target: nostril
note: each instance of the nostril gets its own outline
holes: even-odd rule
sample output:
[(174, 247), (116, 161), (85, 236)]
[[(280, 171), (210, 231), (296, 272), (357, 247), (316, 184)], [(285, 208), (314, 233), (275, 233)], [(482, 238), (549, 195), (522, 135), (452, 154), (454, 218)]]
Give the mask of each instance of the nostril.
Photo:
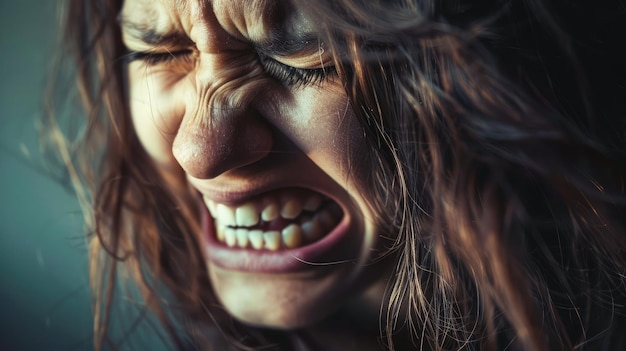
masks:
[(214, 178), (225, 172), (252, 164), (264, 158), (271, 150), (273, 146), (273, 135), (268, 125), (257, 119), (244, 118), (237, 123), (216, 123), (193, 126), (182, 124), (174, 140), (172, 147), (172, 152), (177, 161), (186, 173), (196, 178), (203, 179), (209, 179)]

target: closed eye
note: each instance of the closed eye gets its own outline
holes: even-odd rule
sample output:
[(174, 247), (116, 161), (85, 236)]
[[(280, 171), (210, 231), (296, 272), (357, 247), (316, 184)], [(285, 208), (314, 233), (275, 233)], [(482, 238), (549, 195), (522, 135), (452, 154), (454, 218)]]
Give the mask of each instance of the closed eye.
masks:
[(313, 85), (321, 83), (332, 76), (338, 75), (334, 66), (328, 66), (320, 68), (299, 68), (288, 65), (263, 55), (259, 55), (259, 58), (262, 65), (267, 74), (279, 81), (287, 87), (294, 88), (304, 86)]
[(125, 56), (124, 56), (127, 63), (130, 63), (134, 61), (140, 61), (144, 62), (148, 65), (155, 65), (161, 63), (165, 63), (174, 61), (178, 61), (182, 59), (187, 59), (193, 54), (193, 50), (185, 49), (183, 50), (162, 52), (140, 51), (136, 51), (128, 50)]
[[(330, 77), (338, 75), (334, 66), (327, 66), (319, 68), (298, 68), (285, 64), (265, 55), (259, 55), (260, 62), (267, 74), (280, 82), (286, 87), (293, 88), (317, 84), (321, 83)], [(128, 50), (124, 57), (126, 62), (142, 61), (149, 66), (179, 62), (187, 62), (193, 54), (193, 50), (185, 49), (182, 50), (162, 52), (146, 51), (138, 51)]]

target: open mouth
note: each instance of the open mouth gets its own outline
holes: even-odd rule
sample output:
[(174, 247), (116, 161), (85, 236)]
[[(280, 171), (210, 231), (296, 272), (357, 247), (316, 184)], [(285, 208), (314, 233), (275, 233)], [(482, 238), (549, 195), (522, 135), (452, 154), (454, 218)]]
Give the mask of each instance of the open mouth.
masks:
[(343, 213), (337, 202), (319, 193), (305, 189), (296, 188), (273, 191), (256, 197), (236, 206), (219, 203), (203, 198), (215, 225), (215, 238), (217, 243), (232, 248), (263, 251), (275, 251), (293, 249), (305, 246), (320, 240), (333, 230), (342, 221)]

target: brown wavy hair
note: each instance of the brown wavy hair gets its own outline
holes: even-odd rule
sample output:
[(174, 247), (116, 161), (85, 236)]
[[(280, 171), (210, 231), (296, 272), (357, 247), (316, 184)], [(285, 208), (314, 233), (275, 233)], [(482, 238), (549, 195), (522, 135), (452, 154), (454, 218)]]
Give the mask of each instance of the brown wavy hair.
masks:
[[(335, 58), (335, 63), (367, 141), (367, 151), (359, 154), (371, 166), (366, 174), (371, 203), (385, 226), (398, 234), (387, 253), (398, 258), (381, 315), (380, 341), (389, 349), (460, 350), (626, 350), (626, 216), (626, 115), (625, 57), (622, 52), (626, 10), (617, 3), (588, 5), (584, 1), (494, 0), (459, 1), (411, 0), (293, 0), (293, 4), (318, 20), (320, 32)], [(155, 314), (176, 347), (205, 346), (220, 349), (246, 349), (265, 346), (289, 350), (288, 333), (249, 328), (231, 319), (215, 300), (197, 243), (198, 223), (197, 206), (184, 181), (157, 168), (144, 152), (134, 132), (126, 100), (124, 49), (117, 20), (122, 0), (68, 0), (63, 46), (71, 55), (84, 110), (81, 133), (62, 136), (56, 114), (48, 113), (44, 139), (56, 146), (87, 211), (94, 301), (96, 349), (113, 346), (109, 331), (115, 298), (134, 291), (118, 289), (123, 282), (132, 281), (149, 309)]]

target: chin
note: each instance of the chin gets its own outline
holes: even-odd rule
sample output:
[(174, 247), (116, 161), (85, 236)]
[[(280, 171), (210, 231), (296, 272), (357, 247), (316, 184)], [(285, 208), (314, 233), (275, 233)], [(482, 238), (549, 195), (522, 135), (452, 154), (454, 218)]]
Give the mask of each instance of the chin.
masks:
[(273, 274), (260, 274), (245, 272), (235, 272), (215, 267), (209, 267), (210, 277), (218, 298), (227, 311), (235, 318), (243, 323), (258, 327), (286, 330), (302, 328), (316, 324), (336, 311), (349, 294), (346, 276), (351, 274), (347, 268), (338, 270), (319, 272), (314, 273), (277, 275)]

